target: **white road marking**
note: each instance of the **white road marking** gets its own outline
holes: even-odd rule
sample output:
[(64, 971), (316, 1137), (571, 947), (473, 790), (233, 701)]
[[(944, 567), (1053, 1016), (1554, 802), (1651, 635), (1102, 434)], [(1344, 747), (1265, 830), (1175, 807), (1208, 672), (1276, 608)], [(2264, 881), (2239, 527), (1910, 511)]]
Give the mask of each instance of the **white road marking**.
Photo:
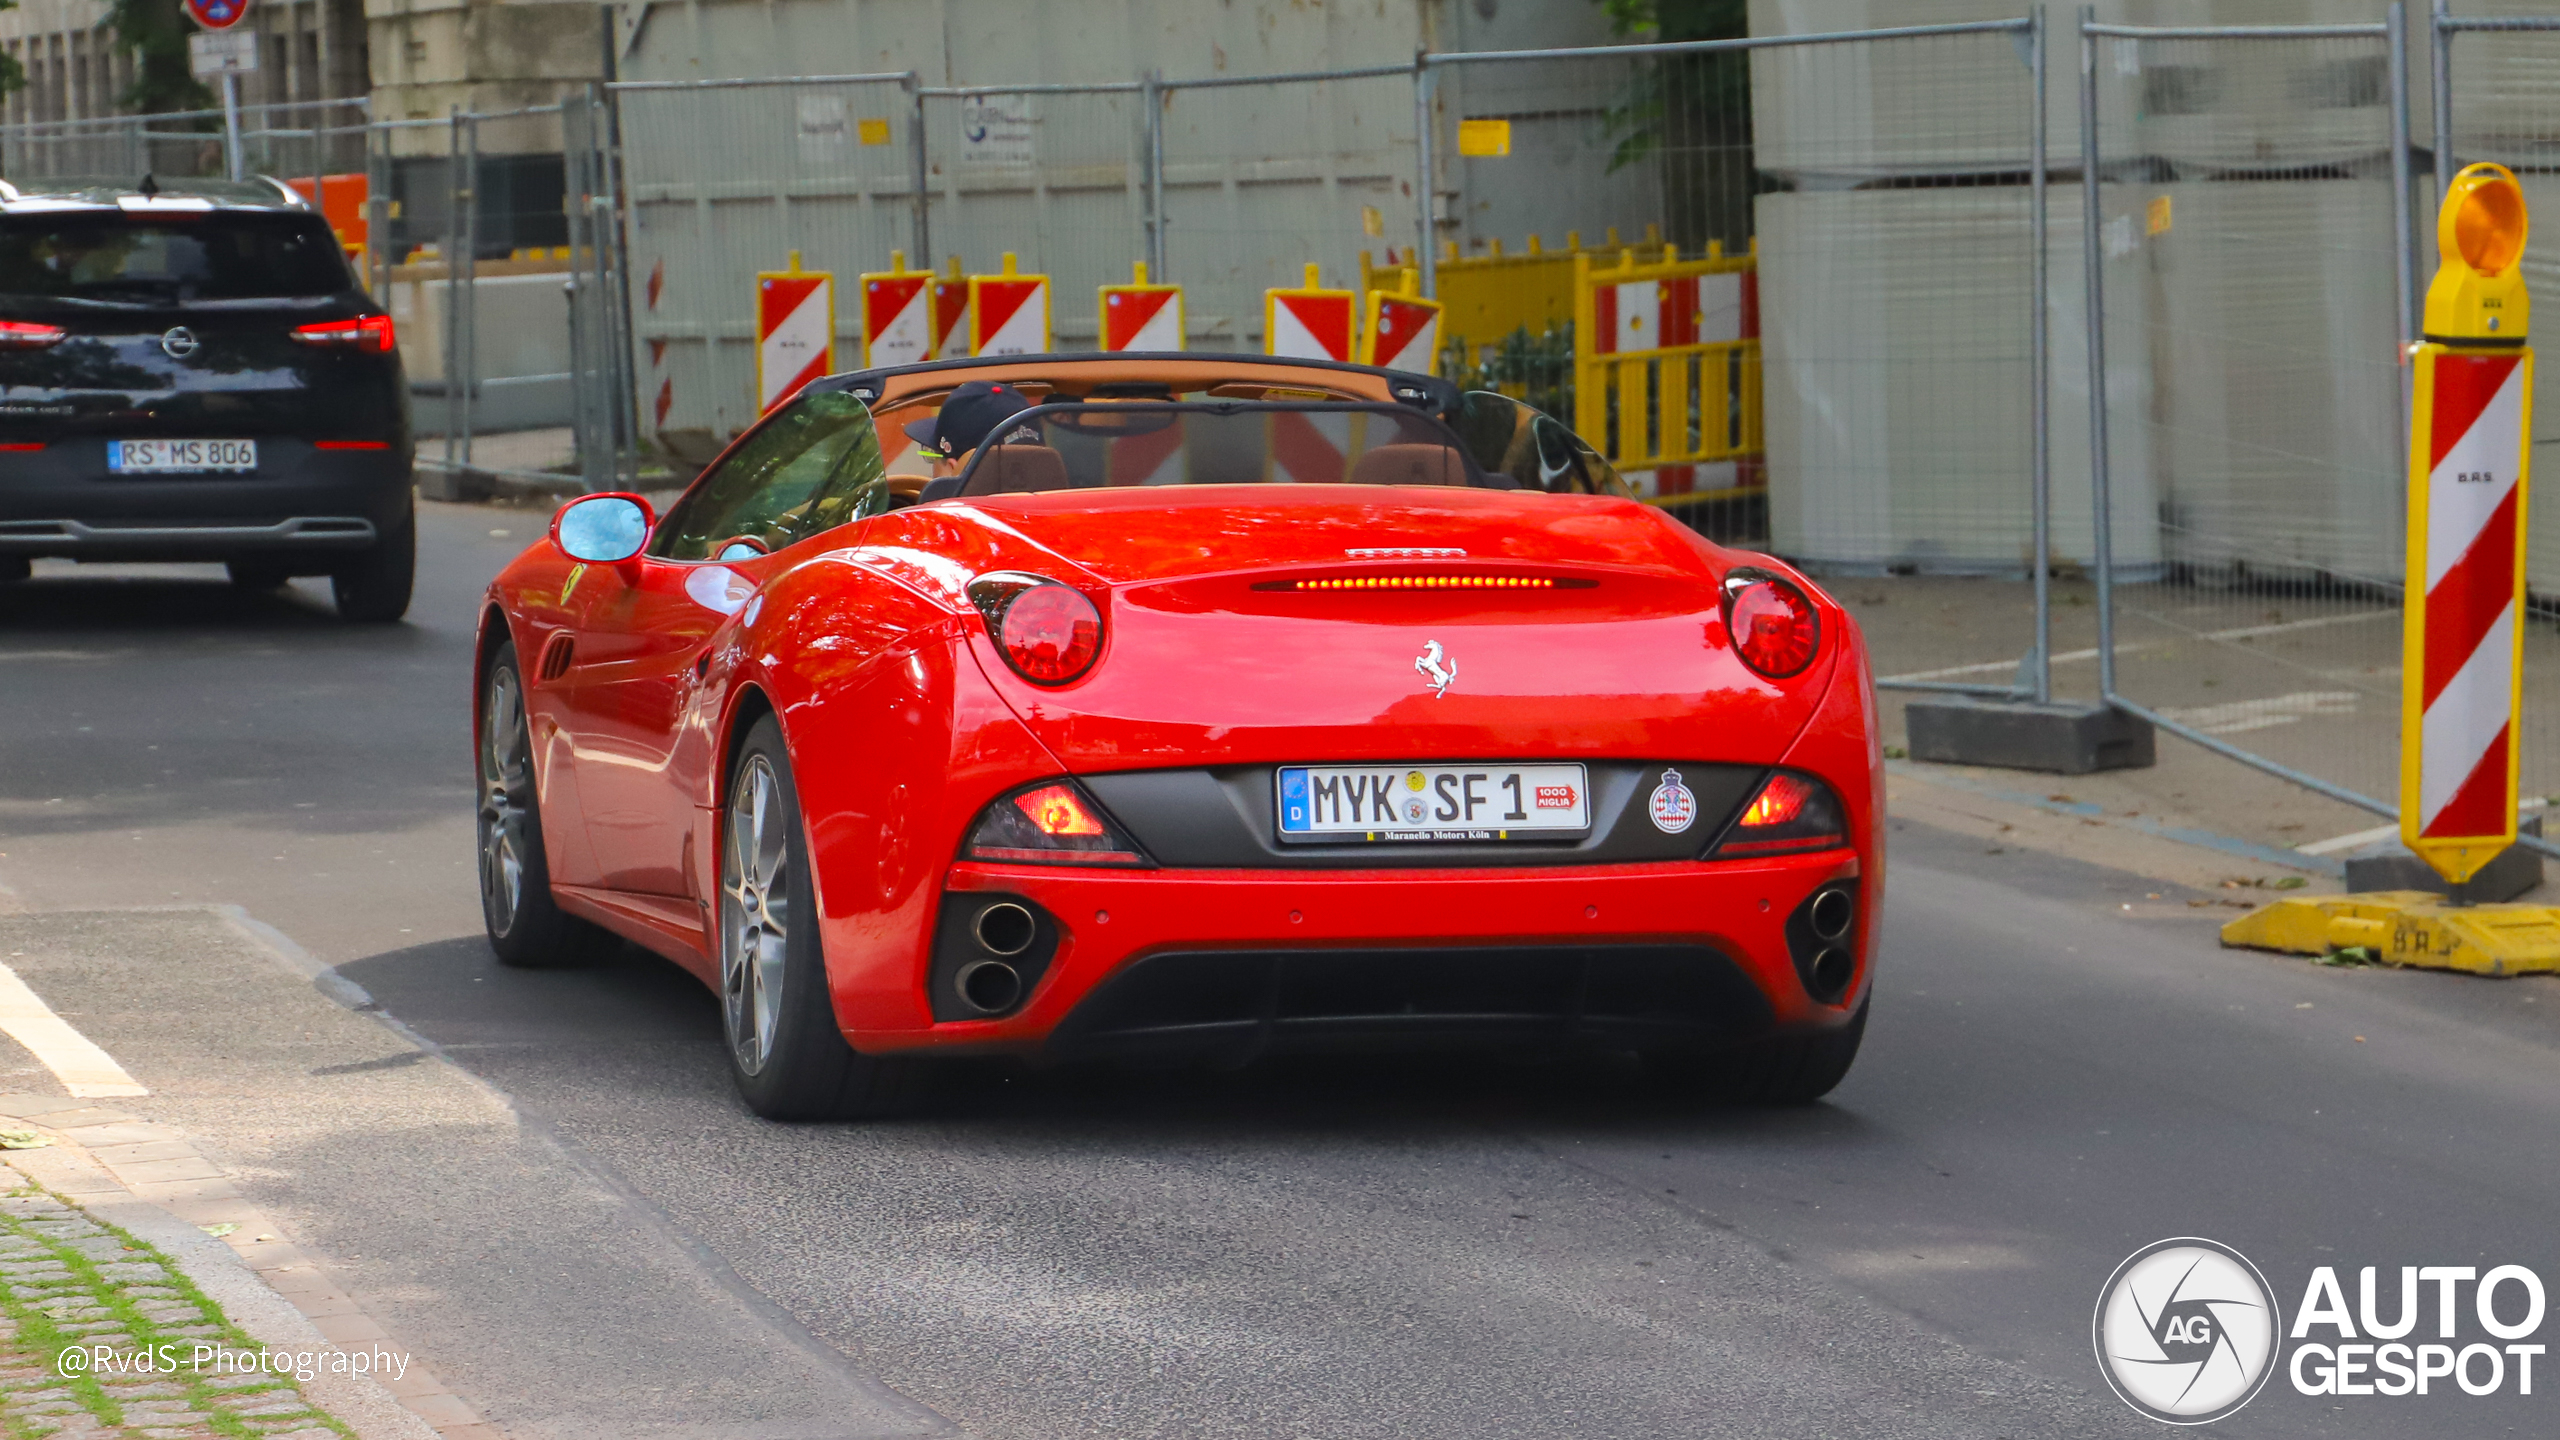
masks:
[[(2401, 611), (2392, 609), (2195, 633), (2181, 639), (2117, 645), (2118, 656), (2171, 647), (2188, 639), (2223, 641), (2247, 639), (2299, 630), (2381, 619), (2400, 619)], [(1878, 678), (1879, 682), (1935, 680), (1979, 674), (2016, 673), (2020, 664), (2018, 659), (1984, 662)], [(2094, 661), (2100, 653), (2095, 648), (2058, 652), (2052, 658), (2054, 664)]]
[(2275, 697), (2190, 707), (2161, 707), (2159, 714), (2209, 734), (2232, 734), (2290, 724), (2313, 716), (2354, 714), (2358, 708), (2359, 692), (2349, 691), (2298, 692)]
[[(2356, 848), (2399, 836), (2399, 825), (2395, 822), (2306, 843), (2293, 847), (2300, 853), (2311, 855), (2326, 855)], [(2519, 801), (2519, 812), (2528, 812), (2545, 808), (2549, 802), (2543, 797), (2531, 797)]]
[(64, 1083), (71, 1096), (82, 1098), (133, 1097), (149, 1094), (115, 1060), (60, 1017), (10, 968), (0, 963), (0, 1029), (32, 1053)]

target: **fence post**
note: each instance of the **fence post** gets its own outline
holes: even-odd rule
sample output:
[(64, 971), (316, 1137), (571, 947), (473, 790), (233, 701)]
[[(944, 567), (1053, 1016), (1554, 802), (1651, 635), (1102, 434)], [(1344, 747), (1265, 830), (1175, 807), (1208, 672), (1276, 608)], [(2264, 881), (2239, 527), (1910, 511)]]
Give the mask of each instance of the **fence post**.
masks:
[(1149, 268), (1157, 283), (1166, 283), (1170, 276), (1167, 260), (1167, 220), (1164, 197), (1164, 90), (1159, 69), (1151, 68), (1145, 74), (1144, 99), (1147, 111), (1145, 178), (1147, 195)]
[(460, 417), (460, 462), (467, 470), (472, 457), (473, 404), (477, 383), (476, 314), (477, 171), (479, 159), (478, 115), (464, 116), (467, 154), (464, 188), (457, 195), (465, 217), (461, 227), (461, 245), (449, 269), (449, 285), (462, 295), (458, 341), (463, 364), (459, 391)]
[(2392, 0), (2386, 11), (2390, 32), (2388, 43), (2394, 197), (2395, 276), (2399, 346), (2404, 358), (2419, 337), (2420, 325), (2416, 312), (2414, 221), (2410, 153), (2409, 80), (2405, 28), (2405, 7), (2401, 0)]
[(2452, 35), (2448, 25), (2450, 0), (2433, 0), (2429, 26), (2431, 44), (2433, 129), (2433, 166), (2439, 202), (2450, 186), (2454, 171), (2452, 140), (2451, 63), (2450, 50)]
[(1414, 64), (1417, 175), (1415, 191), (1418, 210), (1419, 291), (1427, 297), (1437, 298), (1437, 240), (1435, 220), (1433, 117), (1434, 78), (1427, 52), (1417, 52)]
[(462, 459), (459, 448), (462, 419), (457, 381), (460, 362), (458, 340), (462, 308), (458, 256), (463, 247), (462, 210), (465, 187), (462, 107), (458, 103), (450, 106), (448, 145), (448, 211), (443, 258), (445, 271), (445, 319), (443, 345), (446, 424), (444, 439), (444, 468), (450, 485)]
[(2089, 32), (2095, 21), (2093, 5), (2081, 5), (2078, 12), (2080, 47), (2080, 101), (2083, 203), (2083, 253), (2089, 381), (2089, 411), (2100, 700), (2112, 703), (2116, 695), (2113, 615), (2111, 509), (2102, 268), (2103, 255), (2097, 87), (2097, 38)]
[(909, 72), (903, 83), (909, 91), (912, 108), (911, 136), (914, 216), (913, 221), (913, 243), (919, 258), (931, 255), (929, 209), (929, 155), (926, 131), (926, 98), (923, 94), (920, 78), (915, 72)]
[(2033, 112), (2030, 129), (2033, 324), (2031, 330), (2032, 546), (2034, 625), (2032, 697), (2039, 705), (2052, 702), (2050, 569), (2051, 565), (2050, 368), (2047, 63), (2048, 51), (2047, 6), (2038, 2), (2031, 13), (2030, 56)]
[(245, 165), (242, 142), (238, 79), (236, 72), (225, 70), (222, 79), (222, 91), (225, 137), (224, 143), (227, 178), (234, 181), (244, 179)]

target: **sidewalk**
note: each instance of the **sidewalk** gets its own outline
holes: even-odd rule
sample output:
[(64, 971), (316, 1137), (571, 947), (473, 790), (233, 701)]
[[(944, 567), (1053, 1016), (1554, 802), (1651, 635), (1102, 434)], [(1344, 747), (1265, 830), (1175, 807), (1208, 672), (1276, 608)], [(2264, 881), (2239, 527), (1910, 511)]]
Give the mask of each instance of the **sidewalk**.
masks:
[[(0, 1095), (0, 1142), (18, 1146), (0, 1154), (16, 1173), (0, 1207), (0, 1420), (14, 1435), (139, 1436), (159, 1440), (260, 1436), (285, 1440), (429, 1440), (438, 1433), (395, 1390), (415, 1395), (440, 1388), (265, 1226), (225, 1183), (192, 1174), (209, 1168), (177, 1134), (82, 1100)], [(129, 1186), (126, 1176), (153, 1171), (166, 1177)], [(189, 1225), (192, 1213), (234, 1217)], [(99, 1156), (122, 1155), (122, 1175)], [(213, 1237), (238, 1235), (228, 1250)]]

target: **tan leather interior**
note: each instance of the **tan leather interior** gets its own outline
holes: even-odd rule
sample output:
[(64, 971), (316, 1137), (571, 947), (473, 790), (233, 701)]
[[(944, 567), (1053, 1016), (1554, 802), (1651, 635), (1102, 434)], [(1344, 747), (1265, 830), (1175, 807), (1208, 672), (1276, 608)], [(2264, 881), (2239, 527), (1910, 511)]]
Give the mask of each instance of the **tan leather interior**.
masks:
[(925, 475), (900, 473), (887, 475), (884, 482), (889, 491), (902, 499), (913, 500), (919, 497), (931, 478)]
[(969, 492), (976, 495), (1036, 493), (1069, 489), (1070, 475), (1063, 455), (1049, 446), (1015, 443), (995, 446), (986, 453), (971, 478)]
[(1360, 455), (1351, 468), (1347, 483), (1358, 485), (1406, 485), (1449, 486), (1464, 485), (1464, 470), (1454, 449), (1439, 445), (1407, 443), (1378, 446)]

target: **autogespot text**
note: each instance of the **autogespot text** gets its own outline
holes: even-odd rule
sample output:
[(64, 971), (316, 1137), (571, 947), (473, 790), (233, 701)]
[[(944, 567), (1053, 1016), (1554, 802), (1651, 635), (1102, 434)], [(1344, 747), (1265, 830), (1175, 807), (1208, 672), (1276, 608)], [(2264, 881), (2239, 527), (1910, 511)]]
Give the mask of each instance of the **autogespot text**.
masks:
[[(2362, 1267), (2356, 1282), (2358, 1304), (2352, 1313), (2334, 1267), (2315, 1268), (2290, 1335), (2296, 1343), (2325, 1330), (2330, 1338), (2295, 1345), (2289, 1360), (2290, 1383), (2303, 1395), (2400, 1396), (2444, 1393), (2447, 1379), (2465, 1395), (2487, 1396), (2513, 1385), (2515, 1394), (2533, 1394), (2534, 1360), (2546, 1351), (2542, 1343), (2512, 1343), (2536, 1332), (2545, 1316), (2545, 1292), (2539, 1276), (2521, 1265), (2502, 1265), (2484, 1272), (2468, 1266), (2399, 1267), (2395, 1312), (2386, 1318), (2377, 1291), (2390, 1289), (2374, 1267)], [(2436, 1343), (2401, 1343), (2430, 1318)]]

